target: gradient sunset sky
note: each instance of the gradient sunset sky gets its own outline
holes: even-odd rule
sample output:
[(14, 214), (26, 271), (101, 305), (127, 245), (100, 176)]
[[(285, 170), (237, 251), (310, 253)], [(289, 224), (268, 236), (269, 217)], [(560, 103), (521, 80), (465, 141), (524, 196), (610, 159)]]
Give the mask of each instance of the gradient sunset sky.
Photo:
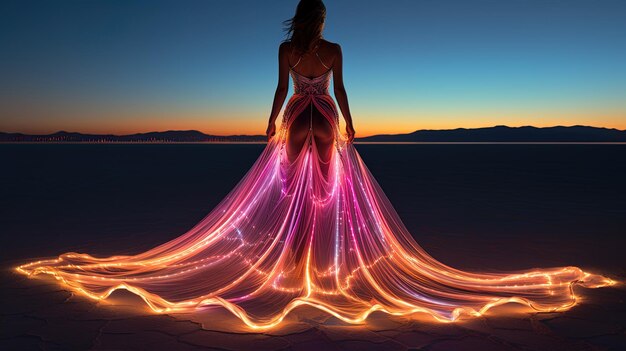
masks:
[[(49, 1), (3, 0), (0, 5), (0, 132), (49, 133), (60, 130), (120, 134), (151, 131), (196, 129), (209, 134), (264, 134), (277, 80), (277, 47), (284, 38), (281, 22), (293, 16), (297, 0), (162, 1), (152, 0)], [(498, 125), (521, 126), (584, 125), (626, 129), (626, 0), (402, 0), (396, 1), (326, 0), (327, 16), (324, 38), (342, 44), (344, 59), (344, 79), (358, 136), (385, 133), (402, 133), (422, 129), (472, 128)]]

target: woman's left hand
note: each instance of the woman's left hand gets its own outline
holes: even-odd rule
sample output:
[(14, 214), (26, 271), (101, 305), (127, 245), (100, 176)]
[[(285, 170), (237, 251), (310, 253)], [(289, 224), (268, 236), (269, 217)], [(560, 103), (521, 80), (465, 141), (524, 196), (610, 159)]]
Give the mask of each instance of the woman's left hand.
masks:
[(276, 127), (275, 123), (270, 123), (267, 128), (266, 133), (268, 140), (268, 141), (275, 135), (276, 131)]
[(355, 131), (352, 125), (348, 125), (347, 124), (346, 129), (348, 140), (349, 143), (352, 143), (354, 139), (355, 133)]

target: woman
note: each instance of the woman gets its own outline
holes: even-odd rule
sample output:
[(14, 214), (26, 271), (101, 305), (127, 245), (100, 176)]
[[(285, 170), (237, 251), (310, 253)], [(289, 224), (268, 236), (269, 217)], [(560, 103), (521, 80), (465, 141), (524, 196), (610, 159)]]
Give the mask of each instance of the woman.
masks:
[[(279, 47), (279, 80), (267, 130), (269, 141), (262, 154), (244, 177), (222, 202), (192, 229), (171, 241), (137, 255), (96, 258), (86, 254), (66, 253), (54, 259), (28, 263), (16, 268), (19, 272), (30, 275), (51, 274), (75, 291), (94, 299), (105, 299), (116, 289), (126, 289), (142, 297), (154, 312), (165, 313), (201, 311), (205, 306), (223, 306), (252, 328), (264, 330), (278, 325), (290, 311), (301, 305), (313, 306), (334, 315), (347, 323), (362, 323), (371, 312), (378, 310), (397, 315), (425, 313), (440, 321), (453, 321), (462, 316), (478, 316), (491, 307), (510, 302), (524, 304), (537, 311), (564, 311), (577, 303), (572, 286), (600, 287), (615, 284), (611, 279), (585, 272), (576, 267), (561, 267), (497, 273), (464, 272), (445, 265), (429, 255), (415, 242), (353, 146), (354, 130), (342, 78), (342, 59), (340, 46), (321, 39), (326, 7), (318, 0), (302, 0), (289, 24), (290, 38)], [(285, 98), (289, 72), (293, 80), (295, 93), (286, 105), (280, 129), (276, 129), (275, 122)], [(331, 74), (334, 78), (334, 93), (347, 124), (345, 137), (340, 133), (337, 109), (328, 91)]]
[[(286, 21), (291, 38), (279, 46), (279, 75), (277, 87), (266, 133), (270, 139), (276, 132), (275, 121), (286, 97), (288, 87), (288, 76), (291, 71), (295, 87), (295, 93), (288, 103), (284, 114), (287, 118), (285, 127), (288, 131), (287, 140), (287, 151), (290, 161), (294, 160), (306, 141), (312, 138), (322, 166), (326, 172), (335, 138), (334, 132), (337, 114), (334, 104), (327, 91), (331, 73), (334, 78), (334, 93), (346, 122), (347, 142), (352, 142), (355, 134), (345, 89), (343, 83), (341, 46), (322, 39), (322, 34), (326, 12), (325, 7), (321, 1), (300, 1), (295, 15), (291, 20)], [(314, 94), (305, 92), (308, 87)]]

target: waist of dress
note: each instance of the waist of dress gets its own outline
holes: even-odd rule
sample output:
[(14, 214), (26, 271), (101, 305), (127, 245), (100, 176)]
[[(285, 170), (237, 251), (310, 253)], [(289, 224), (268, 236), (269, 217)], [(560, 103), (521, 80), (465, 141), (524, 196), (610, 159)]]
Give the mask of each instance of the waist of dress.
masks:
[(298, 95), (305, 96), (309, 95), (316, 96), (323, 96), (325, 95), (330, 96), (329, 92), (328, 91), (316, 92), (318, 91), (313, 91), (299, 90), (301, 91), (296, 90), (295, 92), (294, 90), (294, 95)]

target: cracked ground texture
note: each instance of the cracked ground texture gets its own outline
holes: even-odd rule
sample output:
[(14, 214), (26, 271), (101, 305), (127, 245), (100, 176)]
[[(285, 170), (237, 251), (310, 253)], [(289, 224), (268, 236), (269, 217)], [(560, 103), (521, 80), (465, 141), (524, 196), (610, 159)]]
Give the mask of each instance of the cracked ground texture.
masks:
[(418, 316), (414, 319), (391, 317), (382, 313), (374, 313), (365, 325), (347, 325), (334, 317), (309, 307), (295, 310), (279, 328), (261, 333), (248, 331), (239, 324), (237, 319), (221, 308), (192, 315), (157, 315), (149, 313), (138, 298), (123, 292), (104, 302), (94, 302), (64, 290), (52, 279), (29, 279), (6, 270), (2, 275), (3, 306), (1, 314), (0, 349), (7, 350), (245, 350), (446, 350), (619, 350), (626, 346), (624, 289), (599, 289), (585, 292), (586, 302), (562, 313), (530, 313), (503, 306), (481, 317), (450, 324), (437, 323)]

